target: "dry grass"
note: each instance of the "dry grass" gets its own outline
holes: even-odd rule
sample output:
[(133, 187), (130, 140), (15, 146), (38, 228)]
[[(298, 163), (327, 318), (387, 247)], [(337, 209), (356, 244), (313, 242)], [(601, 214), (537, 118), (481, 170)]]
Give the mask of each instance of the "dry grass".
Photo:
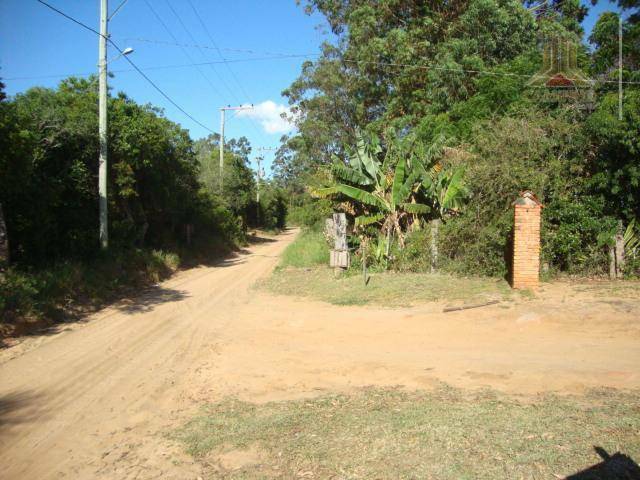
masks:
[(394, 389), (368, 389), (349, 395), (335, 395), (313, 399), (255, 405), (231, 399), (203, 408), (201, 414), (173, 435), (218, 478), (241, 479), (297, 478), (338, 479), (528, 479), (557, 478), (577, 472), (599, 462), (593, 446), (602, 447), (610, 453), (620, 450), (637, 461), (640, 456), (640, 392), (595, 391), (585, 397), (566, 397), (548, 396), (525, 402), (488, 391), (470, 393), (444, 387), (433, 392), (409, 393)]

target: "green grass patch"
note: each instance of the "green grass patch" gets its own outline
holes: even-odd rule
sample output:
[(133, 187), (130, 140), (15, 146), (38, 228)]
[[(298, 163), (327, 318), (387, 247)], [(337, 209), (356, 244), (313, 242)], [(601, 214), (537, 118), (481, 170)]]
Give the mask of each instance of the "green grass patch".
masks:
[(312, 268), (283, 268), (278, 270), (269, 278), (260, 283), (260, 287), (277, 294), (286, 294), (316, 299), (339, 305), (358, 305), (373, 304), (385, 306), (407, 306), (441, 300), (465, 304), (508, 298), (512, 293), (506, 281), (492, 278), (471, 278), (442, 274), (406, 273), (385, 272), (371, 274), (366, 285), (361, 274), (354, 270), (341, 277), (335, 278), (332, 268), (316, 266)]
[(283, 252), (280, 267), (308, 267), (329, 263), (329, 253), (326, 241), (321, 231), (310, 229), (302, 231), (295, 240)]
[[(383, 478), (411, 479), (416, 478), (452, 479), (557, 478), (582, 470), (600, 461), (593, 450), (596, 445), (613, 454), (619, 450), (637, 461), (640, 456), (640, 392), (595, 391), (584, 397), (560, 397), (547, 395), (525, 403), (487, 390), (474, 393), (443, 387), (433, 392), (410, 393), (394, 389), (366, 389), (351, 395), (334, 395), (311, 399), (255, 405), (232, 399), (204, 407), (199, 415), (171, 436), (184, 443), (186, 450), (195, 457), (206, 458), (205, 464), (231, 479), (298, 478), (338, 478), (342, 479)], [(232, 470), (216, 464), (216, 456), (249, 449), (260, 452), (260, 457)]]

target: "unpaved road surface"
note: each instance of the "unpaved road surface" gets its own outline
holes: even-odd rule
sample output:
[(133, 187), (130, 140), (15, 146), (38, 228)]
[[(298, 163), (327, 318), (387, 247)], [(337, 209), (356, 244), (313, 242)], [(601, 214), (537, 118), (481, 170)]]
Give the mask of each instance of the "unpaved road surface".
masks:
[(531, 395), (539, 392), (580, 393), (591, 387), (640, 388), (640, 298), (636, 295), (612, 298), (567, 286), (547, 287), (537, 299), (444, 314), (440, 303), (395, 310), (372, 307), (340, 307), (305, 300), (267, 295), (252, 287), (256, 279), (268, 274), (277, 262), (277, 257), (296, 233), (289, 232), (271, 241), (263, 242), (218, 265), (188, 270), (133, 300), (115, 305), (60, 333), (27, 341), (0, 354), (0, 477), (4, 479), (96, 478), (107, 479), (197, 479), (203, 469), (165, 435), (191, 417), (202, 404), (231, 395), (254, 401), (278, 400), (341, 391), (368, 385), (429, 388), (441, 381), (465, 388), (490, 387), (514, 394)]

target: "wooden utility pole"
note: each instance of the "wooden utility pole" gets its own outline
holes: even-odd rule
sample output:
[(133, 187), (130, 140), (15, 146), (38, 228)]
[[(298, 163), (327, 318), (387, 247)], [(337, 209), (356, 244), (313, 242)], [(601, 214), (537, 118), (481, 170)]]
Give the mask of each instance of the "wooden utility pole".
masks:
[(256, 159), (257, 167), (256, 178), (257, 176), (256, 185), (256, 201), (259, 205), (260, 199), (260, 184), (263, 174), (263, 172), (261, 168), (261, 163), (263, 159), (263, 157), (259, 156)]
[(225, 117), (225, 112), (229, 110), (238, 111), (245, 110), (249, 110), (253, 109), (253, 104), (247, 106), (237, 106), (233, 107), (229, 105), (225, 107), (220, 108), (221, 117), (220, 118), (220, 132), (219, 155), (219, 171), (220, 177), (219, 181), (220, 185), (220, 191), (222, 191), (223, 185), (224, 159), (224, 139)]
[[(256, 200), (259, 205), (260, 199), (260, 182), (264, 175), (264, 171), (261, 167), (261, 163), (264, 159), (263, 155), (256, 157), (257, 167), (257, 173), (256, 171), (257, 179), (257, 193)], [(256, 151), (261, 152), (270, 151), (274, 151), (278, 149), (271, 147), (258, 147)]]

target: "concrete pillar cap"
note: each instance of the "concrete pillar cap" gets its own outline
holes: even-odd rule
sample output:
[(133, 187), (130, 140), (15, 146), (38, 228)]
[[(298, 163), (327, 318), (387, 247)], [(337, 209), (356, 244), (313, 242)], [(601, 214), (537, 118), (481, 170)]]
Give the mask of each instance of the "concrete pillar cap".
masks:
[(541, 202), (532, 191), (528, 190), (520, 192), (518, 197), (513, 203), (513, 205), (538, 206), (543, 207)]

